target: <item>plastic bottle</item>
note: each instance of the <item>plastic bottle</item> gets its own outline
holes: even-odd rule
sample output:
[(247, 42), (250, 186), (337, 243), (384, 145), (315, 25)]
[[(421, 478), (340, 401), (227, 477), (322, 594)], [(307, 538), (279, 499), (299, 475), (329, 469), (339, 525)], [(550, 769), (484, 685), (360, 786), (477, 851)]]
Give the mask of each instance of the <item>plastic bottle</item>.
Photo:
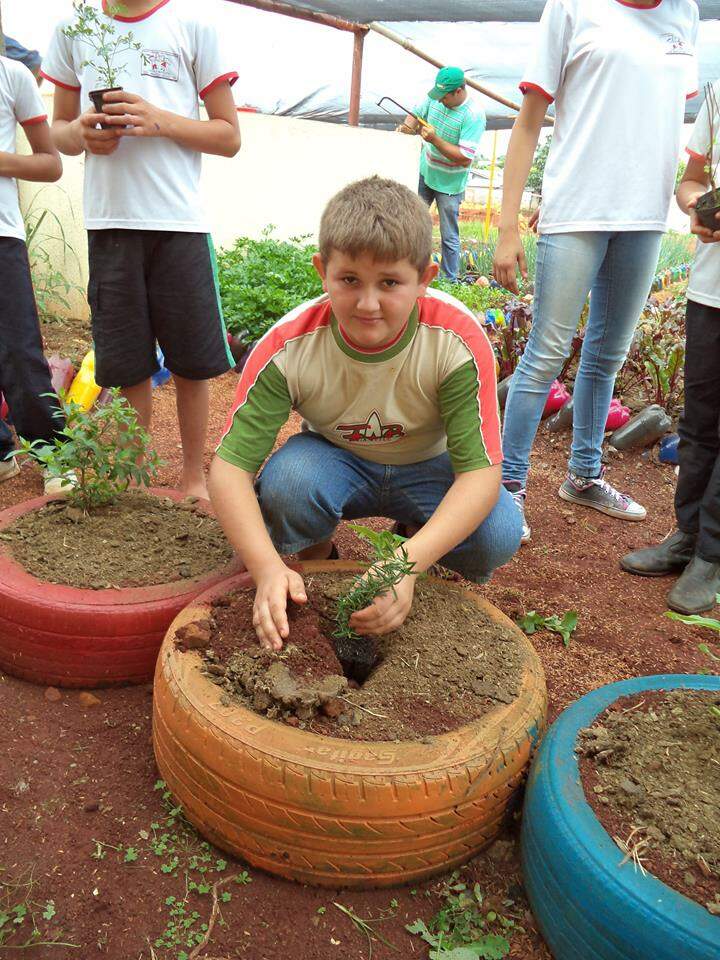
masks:
[(545, 418), (556, 413), (564, 407), (570, 401), (570, 394), (564, 384), (555, 379), (551, 385), (542, 416)]
[(160, 369), (152, 375), (151, 380), (153, 388), (161, 386), (170, 380), (171, 374), (164, 364), (164, 356), (158, 344), (156, 347), (156, 354)]
[(92, 348), (86, 355), (82, 362), (81, 366), (70, 387), (68, 394), (68, 400), (78, 404), (84, 411), (88, 411), (93, 405), (99, 396), (101, 389), (97, 384), (94, 377), (95, 365), (94, 351)]
[(7, 421), (9, 414), (9, 409), (6, 401), (5, 400), (4, 395), (0, 392), (0, 419)]
[(61, 390), (69, 391), (75, 377), (75, 370), (71, 361), (58, 355), (52, 355), (47, 360), (51, 378), (52, 389), (58, 394)]
[(677, 433), (673, 433), (663, 437), (660, 444), (659, 459), (662, 463), (679, 464), (679, 450), (678, 452), (679, 437)]
[(629, 408), (622, 405), (617, 398), (612, 398), (609, 409), (605, 427), (605, 431), (615, 431), (629, 422), (631, 414)]
[(664, 409), (656, 403), (647, 407), (629, 420), (627, 424), (612, 433), (609, 439), (610, 445), (619, 450), (625, 450), (637, 447), (645, 447), (650, 446), (670, 429), (672, 421)]
[(512, 378), (512, 374), (500, 381), (497, 386), (497, 396), (500, 409), (504, 409)]
[(573, 424), (574, 399), (572, 396), (568, 402), (563, 405), (560, 410), (547, 420), (547, 429), (552, 432), (558, 432), (562, 430), (571, 429)]

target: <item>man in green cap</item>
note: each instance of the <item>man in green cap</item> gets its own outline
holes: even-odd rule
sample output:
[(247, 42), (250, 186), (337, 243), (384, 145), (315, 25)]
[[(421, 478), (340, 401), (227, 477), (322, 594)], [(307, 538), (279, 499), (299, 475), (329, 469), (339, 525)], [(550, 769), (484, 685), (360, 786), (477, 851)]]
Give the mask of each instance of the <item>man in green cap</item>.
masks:
[(420, 134), (425, 143), (421, 156), (418, 194), (429, 206), (436, 202), (439, 216), (442, 247), (441, 272), (452, 281), (458, 281), (460, 246), (458, 219), (460, 205), (463, 199), (470, 168), (486, 125), (485, 112), (469, 100), (463, 71), (457, 67), (444, 67), (437, 74), (434, 86), (414, 116), (408, 115), (397, 129), (406, 134)]

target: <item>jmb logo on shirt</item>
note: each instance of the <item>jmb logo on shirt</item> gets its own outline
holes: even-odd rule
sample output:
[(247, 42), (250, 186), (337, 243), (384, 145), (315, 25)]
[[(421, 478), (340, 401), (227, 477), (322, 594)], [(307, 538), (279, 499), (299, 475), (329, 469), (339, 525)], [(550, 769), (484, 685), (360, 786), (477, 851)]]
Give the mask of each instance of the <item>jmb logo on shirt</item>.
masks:
[(335, 428), (343, 440), (350, 443), (357, 443), (368, 442), (372, 443), (394, 441), (403, 438), (406, 434), (404, 426), (397, 423), (383, 424), (377, 411), (373, 411), (365, 422), (340, 424)]
[(666, 55), (677, 55), (692, 56), (693, 52), (692, 48), (689, 43), (677, 35), (671, 34), (665, 34), (662, 38), (665, 42), (667, 46)]
[(161, 79), (173, 81), (177, 82), (179, 78), (179, 55), (166, 51), (146, 49), (142, 53), (142, 75), (155, 77)]

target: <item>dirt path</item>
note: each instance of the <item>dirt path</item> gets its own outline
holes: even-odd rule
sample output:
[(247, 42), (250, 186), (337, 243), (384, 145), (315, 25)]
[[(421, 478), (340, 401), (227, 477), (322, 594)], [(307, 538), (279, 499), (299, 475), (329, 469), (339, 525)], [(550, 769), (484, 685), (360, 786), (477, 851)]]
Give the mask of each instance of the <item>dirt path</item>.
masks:
[[(5, 733), (0, 767), (0, 882), (33, 872), (33, 899), (45, 910), (52, 899), (55, 917), (37, 922), (43, 932), (82, 946), (78, 949), (42, 946), (25, 953), (30, 958), (101, 960), (175, 960), (192, 951), (167, 932), (168, 923), (190, 921), (188, 931), (199, 930), (211, 917), (212, 894), (192, 891), (185, 907), (186, 883), (211, 884), (246, 868), (198, 845), (169, 815), (157, 782), (151, 747), (151, 687), (99, 692), (96, 706), (82, 707), (75, 692), (62, 692), (59, 701), (47, 701), (43, 689), (0, 675), (0, 722)], [(637, 674), (695, 671), (706, 665), (696, 649), (701, 634), (662, 618), (668, 580), (637, 580), (621, 573), (616, 563), (620, 553), (666, 534), (672, 525), (672, 471), (636, 454), (614, 464), (610, 478), (648, 507), (649, 519), (643, 524), (623, 524), (593, 513), (570, 512), (556, 496), (568, 440), (540, 437), (527, 509), (535, 537), (483, 592), (511, 616), (533, 609), (545, 615), (576, 609), (580, 623), (567, 650), (558, 636), (541, 633), (534, 638), (547, 672), (553, 717), (572, 700), (600, 684)], [(200, 954), (207, 960), (325, 960), (330, 957), (368, 959), (368, 941), (332, 902), (336, 901), (364, 918), (393, 914), (376, 927), (397, 949), (374, 942), (373, 955), (376, 959), (427, 957), (427, 947), (403, 928), (419, 917), (427, 920), (442, 906), (437, 884), (393, 891), (350, 893), (303, 888), (250, 870), (251, 884), (231, 882), (216, 891), (232, 895), (220, 908), (225, 927), (216, 922), (211, 946)], [(513, 834), (470, 864), (463, 879), (479, 883), (491, 906), (517, 918), (526, 931), (512, 936), (512, 958), (549, 960), (524, 902), (515, 838)], [(159, 452), (167, 462), (160, 479), (171, 486), (178, 481), (179, 449), (171, 384), (157, 391), (154, 433)], [(0, 508), (41, 493), (39, 478), (26, 466), (18, 477), (0, 486)], [(230, 374), (212, 384), (211, 439), (219, 437), (235, 388)], [(363, 557), (363, 547), (349, 530), (337, 536), (342, 557)]]

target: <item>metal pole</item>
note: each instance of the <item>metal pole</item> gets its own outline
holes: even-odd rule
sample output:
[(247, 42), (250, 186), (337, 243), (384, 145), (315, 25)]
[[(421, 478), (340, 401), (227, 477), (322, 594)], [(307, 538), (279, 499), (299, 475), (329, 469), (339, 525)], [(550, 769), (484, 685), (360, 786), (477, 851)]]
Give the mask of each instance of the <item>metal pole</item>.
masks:
[(362, 77), (362, 68), (365, 33), (360, 31), (356, 31), (354, 36), (352, 73), (349, 112), (348, 122), (350, 126), (359, 126)]
[(497, 131), (494, 131), (492, 157), (489, 174), (488, 194), (486, 204), (486, 214), (484, 228), (484, 243), (488, 243), (489, 232), (492, 213), (492, 202), (493, 198), (494, 182), (497, 160)]
[(353, 33), (361, 32), (366, 33), (369, 27), (355, 23), (324, 13), (298, 8), (278, 0), (228, 0), (231, 2), (259, 9), (267, 12), (283, 14), (290, 17), (320, 24)]
[(0, 6), (0, 55), (5, 55), (5, 44), (4, 35), (2, 27), (2, 15), (1, 4)]
[[(370, 22), (369, 28), (438, 68), (442, 68), (446, 65), (417, 47), (405, 38), (377, 22)], [(466, 84), (475, 90), (507, 107), (519, 112), (520, 105), (503, 97), (466, 76)], [(554, 122), (551, 117), (545, 116), (546, 121)]]

